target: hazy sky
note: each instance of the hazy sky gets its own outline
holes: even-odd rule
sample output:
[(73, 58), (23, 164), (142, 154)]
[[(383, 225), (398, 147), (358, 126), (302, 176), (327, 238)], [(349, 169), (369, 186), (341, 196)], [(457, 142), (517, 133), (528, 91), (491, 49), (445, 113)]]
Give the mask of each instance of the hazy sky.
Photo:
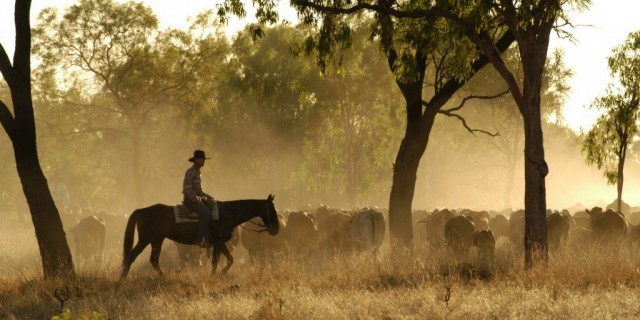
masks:
[[(587, 108), (597, 96), (603, 94), (606, 87), (611, 80), (605, 60), (610, 54), (613, 47), (622, 43), (631, 31), (640, 30), (640, 19), (637, 19), (637, 14), (640, 10), (640, 0), (594, 0), (589, 11), (581, 13), (571, 13), (572, 24), (579, 26), (572, 31), (578, 43), (572, 44), (566, 40), (552, 39), (551, 48), (558, 47), (564, 49), (566, 63), (574, 72), (574, 76), (571, 80), (572, 91), (565, 107), (564, 117), (570, 127), (577, 130), (592, 123), (597, 118), (597, 111)], [(143, 0), (144, 3), (152, 7), (158, 16), (162, 27), (172, 26), (182, 28), (187, 26), (186, 19), (206, 9), (215, 8), (216, 0), (184, 0), (178, 1), (156, 0)], [(12, 2), (5, 1), (0, 14), (0, 42), (11, 55), (13, 51), (14, 34)], [(43, 8), (55, 5), (62, 8), (74, 4), (76, 0), (32, 0), (32, 24), (35, 24), (35, 17)], [(228, 27), (230, 34), (241, 28), (243, 24), (234, 18)], [(281, 1), (281, 7), (289, 11), (282, 16), (295, 17), (292, 9), (288, 7), (288, 1)]]

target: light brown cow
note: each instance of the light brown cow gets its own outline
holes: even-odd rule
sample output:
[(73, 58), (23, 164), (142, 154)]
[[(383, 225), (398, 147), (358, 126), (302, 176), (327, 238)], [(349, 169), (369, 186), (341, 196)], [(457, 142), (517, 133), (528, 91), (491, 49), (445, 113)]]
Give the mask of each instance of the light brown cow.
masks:
[[(273, 262), (277, 260), (278, 256), (282, 254), (286, 247), (285, 239), (281, 236), (271, 236), (265, 232), (260, 232), (263, 228), (259, 226), (263, 223), (259, 218), (255, 218), (241, 225), (240, 234), (240, 241), (245, 249), (246, 249), (253, 263), (254, 262)], [(279, 230), (286, 230), (286, 223), (284, 217), (279, 214)]]
[(370, 250), (377, 252), (384, 239), (386, 226), (384, 216), (380, 210), (374, 209), (367, 209), (356, 213), (351, 218), (349, 224), (349, 235), (354, 247), (360, 250)]
[(524, 248), (525, 222), (525, 210), (521, 209), (511, 213), (509, 220), (509, 232), (508, 236), (510, 241), (516, 250), (516, 252), (523, 252)]
[(493, 233), (496, 239), (503, 236), (508, 238), (509, 230), (509, 224), (508, 220), (504, 215), (498, 214), (491, 218), (489, 222), (489, 228)]
[(439, 247), (445, 245), (444, 227), (447, 221), (456, 216), (455, 213), (447, 209), (443, 209), (441, 210), (435, 210), (432, 214), (421, 220), (417, 222), (423, 224), (424, 224), (425, 231), (427, 242), (427, 244), (433, 247)]
[(314, 217), (306, 212), (302, 211), (289, 213), (285, 228), (282, 232), (282, 236), (291, 252), (296, 253), (307, 254), (316, 247), (319, 241), (319, 234)]

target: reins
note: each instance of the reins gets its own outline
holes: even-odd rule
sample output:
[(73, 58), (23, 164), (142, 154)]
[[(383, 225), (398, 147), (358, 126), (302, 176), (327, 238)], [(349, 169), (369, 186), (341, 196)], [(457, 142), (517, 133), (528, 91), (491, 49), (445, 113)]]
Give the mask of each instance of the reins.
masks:
[[(265, 225), (258, 223), (254, 222), (251, 218), (250, 220), (246, 221), (252, 223), (253, 225), (263, 228), (260, 230), (256, 230), (248, 228), (244, 226), (244, 223), (239, 224), (240, 227), (248, 231), (259, 233), (261, 233), (270, 229)], [(271, 223), (268, 210), (268, 201), (265, 205), (266, 213), (266, 218), (270, 226)], [(230, 211), (232, 214), (237, 215), (237, 211), (236, 213), (232, 208), (228, 207), (226, 209)]]

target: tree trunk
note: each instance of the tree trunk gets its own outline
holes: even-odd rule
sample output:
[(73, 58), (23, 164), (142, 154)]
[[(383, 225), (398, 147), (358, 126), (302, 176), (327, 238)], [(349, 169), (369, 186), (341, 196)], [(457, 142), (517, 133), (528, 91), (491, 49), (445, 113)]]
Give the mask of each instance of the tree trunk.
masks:
[[(430, 132), (436, 113), (432, 112), (425, 114), (427, 120), (423, 122), (422, 90), (426, 68), (427, 54), (419, 47), (414, 56), (419, 74), (410, 82), (403, 82), (395, 80), (402, 93), (406, 103), (406, 125), (405, 134), (399, 148), (393, 168), (393, 176), (389, 202), (389, 227), (392, 246), (396, 248), (412, 248), (413, 235), (412, 206), (418, 167), (427, 145)], [(397, 56), (395, 50), (391, 49), (388, 54), (388, 65), (393, 73)]]
[[(525, 68), (523, 103), (521, 110), (524, 122), (525, 144), (524, 160), (525, 168), (525, 268), (532, 267), (536, 259), (546, 262), (548, 257), (546, 214), (546, 193), (545, 178), (549, 170), (544, 155), (543, 136), (540, 107), (540, 93), (542, 78), (542, 68), (544, 64), (544, 58), (535, 57), (537, 61), (532, 61), (523, 56), (523, 63), (528, 64)], [(546, 54), (546, 50), (542, 51)]]
[[(415, 188), (418, 166), (428, 144), (429, 136), (436, 116), (439, 111), (460, 88), (465, 84), (467, 80), (452, 79), (442, 86), (428, 102), (426, 106), (423, 106), (422, 89), (426, 68), (426, 58), (427, 54), (418, 48), (414, 58), (420, 74), (414, 82), (406, 83), (396, 81), (406, 101), (407, 124), (404, 136), (399, 149), (393, 169), (393, 177), (389, 203), (389, 227), (392, 247), (396, 248), (407, 247), (411, 248), (413, 239), (412, 218), (412, 204)], [(495, 45), (501, 54), (513, 43), (514, 39), (511, 33), (506, 32)], [(483, 55), (472, 64), (473, 75), (489, 63), (488, 57)], [(388, 53), (388, 64), (393, 73), (395, 66), (396, 52), (391, 48)]]
[[(429, 136), (435, 117), (435, 113), (426, 116), (428, 119), (424, 122), (421, 117), (417, 118), (408, 116), (408, 121), (404, 137), (402, 141), (394, 164), (392, 186), (389, 203), (389, 227), (393, 245), (400, 246), (411, 247), (413, 238), (412, 219), (412, 204), (415, 188), (418, 166), (428, 144)], [(412, 103), (410, 97), (404, 96), (407, 101), (407, 109), (421, 108), (421, 94), (422, 86), (421, 83), (415, 87), (414, 98)], [(420, 98), (416, 105), (415, 98)]]
[(3, 47), (0, 44), (0, 72), (10, 88), (14, 113), (12, 114), (5, 103), (0, 100), (0, 122), (10, 138), (13, 146), (17, 170), (31, 214), (42, 261), (43, 269), (45, 278), (75, 275), (71, 255), (63, 229), (61, 220), (40, 165), (38, 157), (36, 139), (36, 130), (31, 88), (31, 72), (30, 63), (31, 45), (30, 12), (31, 0), (15, 1), (15, 25), (16, 35), (14, 60), (12, 65)]
[(138, 208), (142, 207), (143, 203), (142, 177), (141, 170), (141, 145), (139, 128), (134, 129), (132, 145), (133, 149), (133, 173), (134, 185), (135, 203)]
[(622, 213), (621, 205), (623, 200), (621, 199), (623, 187), (624, 177), (623, 173), (624, 165), (626, 157), (626, 150), (627, 140), (625, 136), (624, 140), (624, 144), (621, 146), (618, 159), (617, 185), (617, 211)]
[(22, 134), (13, 141), (17, 169), (31, 214), (40, 253), (45, 278), (53, 278), (61, 276), (69, 276), (74, 274), (72, 258), (59, 214), (52, 197), (46, 180), (40, 166), (36, 149), (35, 139), (31, 139), (32, 134)]

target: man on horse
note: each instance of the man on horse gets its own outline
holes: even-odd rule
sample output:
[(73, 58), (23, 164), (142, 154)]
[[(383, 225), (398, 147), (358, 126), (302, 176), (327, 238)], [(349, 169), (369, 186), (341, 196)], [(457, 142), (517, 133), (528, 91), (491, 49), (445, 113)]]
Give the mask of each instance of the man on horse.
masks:
[[(220, 236), (220, 219), (217, 206), (213, 197), (203, 192), (201, 184), (201, 174), (200, 170), (204, 165), (206, 159), (210, 159), (205, 156), (205, 152), (201, 150), (195, 150), (193, 156), (188, 160), (194, 164), (186, 171), (183, 183), (183, 191), (184, 198), (183, 203), (199, 215), (199, 220), (195, 243), (202, 247), (207, 246), (207, 238), (206, 236), (209, 224), (213, 220), (214, 237)], [(213, 242), (214, 238), (209, 240)]]

